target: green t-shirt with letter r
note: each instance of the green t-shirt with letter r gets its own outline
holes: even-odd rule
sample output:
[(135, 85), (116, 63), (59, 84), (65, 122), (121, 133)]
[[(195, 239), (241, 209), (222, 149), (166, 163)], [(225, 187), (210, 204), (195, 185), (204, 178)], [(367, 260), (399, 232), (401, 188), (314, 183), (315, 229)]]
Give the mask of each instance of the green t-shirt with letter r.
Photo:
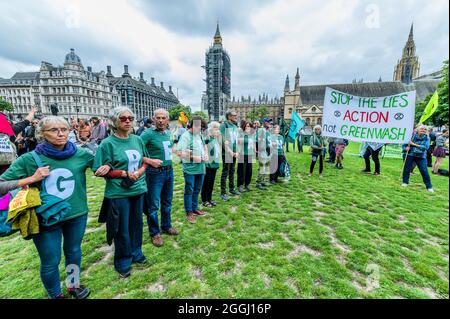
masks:
[[(38, 155), (41, 161), (43, 166), (49, 166), (50, 174), (44, 181), (46, 192), (51, 195), (67, 200), (71, 207), (71, 211), (60, 221), (63, 221), (78, 217), (88, 213), (86, 182), (86, 170), (92, 166), (94, 158), (92, 154), (82, 148), (77, 148), (76, 154), (69, 158), (60, 160), (47, 157), (43, 155)], [(38, 167), (31, 153), (26, 153), (18, 158), (0, 178), (6, 180), (16, 180), (26, 178), (32, 176)], [(38, 187), (41, 191), (41, 181), (29, 186)]]
[(159, 131), (155, 128), (148, 128), (140, 137), (147, 148), (148, 156), (153, 159), (158, 159), (163, 161), (162, 166), (172, 166), (172, 155), (173, 139), (171, 134), (169, 130)]
[[(96, 170), (103, 165), (108, 165), (112, 166), (114, 170), (124, 170), (130, 172), (136, 172), (142, 165), (143, 157), (148, 157), (147, 149), (139, 136), (132, 134), (125, 139), (120, 138), (112, 135), (102, 141), (97, 150), (95, 157), (93, 168)], [(129, 188), (125, 188), (121, 186), (122, 178), (114, 179), (106, 178), (105, 197), (111, 199), (122, 198), (140, 195), (147, 191), (147, 187), (145, 179), (145, 173)]]

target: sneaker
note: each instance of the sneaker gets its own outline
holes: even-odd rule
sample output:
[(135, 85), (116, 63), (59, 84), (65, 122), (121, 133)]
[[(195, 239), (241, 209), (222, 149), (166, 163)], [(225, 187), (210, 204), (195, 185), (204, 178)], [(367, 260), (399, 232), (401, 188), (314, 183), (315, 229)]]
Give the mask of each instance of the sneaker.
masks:
[(429, 192), (434, 193), (434, 190), (431, 188), (426, 190)]
[(157, 247), (159, 247), (163, 246), (163, 242), (162, 238), (160, 234), (153, 236), (151, 239), (153, 245)]
[(210, 203), (213, 207), (217, 206), (217, 203), (213, 201), (210, 201)]
[(123, 278), (128, 278), (131, 274), (131, 268), (127, 270), (122, 272), (118, 271), (120, 277)]
[(376, 176), (380, 175), (380, 173), (378, 172), (374, 172), (373, 175)]
[(146, 257), (144, 256), (139, 260), (133, 261), (133, 263), (139, 264), (144, 265), (142, 264), (147, 264), (147, 260), (148, 261)]
[(189, 222), (193, 224), (196, 223), (196, 218), (194, 214), (195, 213), (190, 212), (188, 213), (187, 213), (186, 217)]
[(408, 187), (408, 184), (404, 183), (402, 183), (402, 187)]
[(59, 295), (53, 298), (49, 297), (47, 298), (50, 299), (66, 299), (64, 294), (62, 293), (59, 294)]
[(173, 228), (171, 228), (164, 230), (163, 228), (162, 233), (167, 234), (171, 236), (175, 236), (179, 235), (179, 233), (176, 229), (172, 227)]
[(312, 175), (312, 173), (308, 173), (308, 177), (311, 177)]
[(229, 196), (226, 194), (221, 194), (220, 196), (222, 200), (227, 201), (229, 200)]
[(360, 172), (365, 173), (371, 173), (371, 171), (369, 170), (365, 170), (365, 169)]
[(238, 196), (242, 194), (240, 192), (235, 190), (231, 190), (230, 193), (231, 195)]
[(86, 299), (90, 294), (90, 289), (82, 285), (81, 284), (79, 288), (69, 288), (68, 291), (69, 294), (76, 299)]
[(239, 192), (241, 193), (245, 192), (245, 191), (243, 186), (239, 186), (238, 189)]
[(209, 208), (214, 206), (209, 202), (207, 202), (202, 205), (205, 207), (209, 207)]
[(343, 169), (343, 165), (341, 164), (339, 164), (338, 169)]
[(245, 190), (248, 192), (250, 192), (252, 189), (251, 190), (250, 186), (245, 186)]
[(275, 180), (272, 180), (271, 179), (270, 184), (274, 185), (278, 183), (275, 181)]
[(194, 214), (198, 216), (202, 216), (206, 215), (206, 212), (199, 210), (194, 210), (193, 213)]

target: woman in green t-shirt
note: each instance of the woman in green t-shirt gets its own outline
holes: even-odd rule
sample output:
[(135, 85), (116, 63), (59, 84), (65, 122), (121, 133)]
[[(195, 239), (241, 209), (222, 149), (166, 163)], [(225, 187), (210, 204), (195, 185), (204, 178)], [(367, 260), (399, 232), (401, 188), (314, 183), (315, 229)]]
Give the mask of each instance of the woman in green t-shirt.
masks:
[(273, 133), (270, 138), (271, 142), (271, 149), (272, 149), (271, 153), (270, 172), (271, 172), (270, 177), (270, 184), (276, 184), (280, 175), (280, 168), (282, 163), (286, 160), (283, 148), (284, 143), (284, 137), (280, 133), (280, 126), (276, 124), (273, 128)]
[[(94, 156), (82, 148), (77, 148), (68, 138), (70, 126), (64, 118), (50, 115), (39, 122), (36, 132), (36, 137), (42, 142), (37, 145), (34, 153), (27, 153), (18, 158), (0, 178), (0, 186), (7, 183), (9, 191), (15, 189), (26, 186), (34, 186), (40, 188), (42, 198), (43, 191), (65, 201), (70, 205), (70, 210), (53, 212), (53, 222), (46, 223), (42, 216), (38, 213), (39, 227), (39, 233), (32, 238), (37, 249), (41, 262), (40, 271), (41, 279), (48, 294), (49, 298), (64, 298), (60, 284), (59, 266), (61, 259), (61, 247), (63, 243), (66, 268), (71, 283), (68, 287), (68, 293), (78, 299), (84, 299), (90, 294), (90, 290), (80, 284), (81, 244), (85, 230), (88, 211), (86, 191), (86, 170), (92, 166)], [(96, 175), (106, 174), (110, 168), (104, 166), (99, 166)], [(40, 168), (37, 163), (42, 164)], [(5, 192), (4, 187), (0, 187)]]
[(237, 177), (238, 191), (242, 193), (245, 191), (251, 191), (250, 186), (252, 175), (252, 168), (253, 162), (255, 155), (256, 143), (254, 129), (252, 123), (246, 121), (242, 121), (241, 125), (241, 129), (239, 133), (238, 144), (240, 157), (239, 158), (237, 172)]
[(212, 207), (217, 206), (217, 203), (212, 200), (212, 192), (213, 192), (216, 174), (221, 162), (221, 148), (219, 143), (220, 133), (220, 123), (215, 121), (208, 124), (208, 135), (205, 141), (208, 150), (209, 160), (206, 164), (206, 172), (202, 188), (201, 195), (202, 199), (202, 203), (204, 207)]
[(110, 118), (113, 134), (102, 141), (96, 153), (94, 163), (94, 169), (103, 165), (108, 165), (115, 171), (122, 171), (124, 178), (107, 178), (104, 197), (108, 202), (111, 210), (107, 213), (117, 217), (115, 226), (114, 241), (115, 246), (114, 264), (116, 270), (124, 279), (131, 274), (132, 263), (146, 264), (146, 258), (142, 252), (143, 220), (143, 210), (144, 198), (147, 188), (144, 174), (145, 172), (144, 157), (148, 159), (146, 147), (139, 136), (130, 133), (133, 128), (134, 116), (131, 110), (125, 106), (114, 109)]
[(199, 117), (195, 116), (192, 119), (192, 123), (188, 125), (188, 130), (182, 135), (178, 144), (177, 145), (177, 152), (182, 160), (183, 172), (185, 181), (184, 200), (184, 204), (187, 220), (191, 223), (196, 223), (196, 216), (201, 216), (205, 214), (205, 212), (198, 209), (198, 197), (201, 191), (206, 170), (205, 163), (209, 162), (208, 152), (203, 140), (201, 133), (202, 129), (206, 129), (206, 122)]

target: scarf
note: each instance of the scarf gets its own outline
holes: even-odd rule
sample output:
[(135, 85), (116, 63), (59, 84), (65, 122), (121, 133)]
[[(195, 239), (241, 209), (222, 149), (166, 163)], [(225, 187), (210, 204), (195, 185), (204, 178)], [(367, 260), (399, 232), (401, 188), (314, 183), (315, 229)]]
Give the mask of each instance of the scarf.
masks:
[(51, 144), (46, 141), (43, 142), (37, 145), (35, 150), (37, 154), (43, 155), (50, 158), (60, 160), (66, 159), (72, 157), (77, 151), (77, 149), (76, 145), (72, 142), (68, 141), (64, 147), (62, 151), (57, 149)]

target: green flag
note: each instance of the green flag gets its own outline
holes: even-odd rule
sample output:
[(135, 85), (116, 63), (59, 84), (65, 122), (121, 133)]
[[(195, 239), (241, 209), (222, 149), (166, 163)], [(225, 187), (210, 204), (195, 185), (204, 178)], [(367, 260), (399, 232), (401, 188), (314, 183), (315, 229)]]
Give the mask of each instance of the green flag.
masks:
[(438, 107), (439, 96), (437, 91), (435, 91), (435, 92), (431, 98), (430, 99), (427, 105), (424, 110), (423, 114), (419, 121), (419, 124), (421, 124), (425, 121), (435, 112)]

